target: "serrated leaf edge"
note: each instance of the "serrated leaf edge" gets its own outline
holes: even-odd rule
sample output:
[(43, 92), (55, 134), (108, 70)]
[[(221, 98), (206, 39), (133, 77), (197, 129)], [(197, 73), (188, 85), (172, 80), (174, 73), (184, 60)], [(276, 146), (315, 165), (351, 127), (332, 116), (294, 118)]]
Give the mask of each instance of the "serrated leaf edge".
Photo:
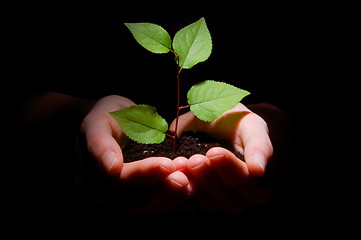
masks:
[[(161, 141), (152, 141), (148, 142), (144, 141), (140, 141), (140, 140), (128, 135), (124, 129), (122, 129), (123, 131), (126, 135), (128, 137), (132, 140), (138, 143), (145, 144), (157, 144), (162, 142), (165, 140), (166, 134), (167, 131), (164, 131), (160, 129), (152, 127), (153, 126), (146, 125), (142, 123), (137, 122), (136, 123), (140, 125), (142, 125), (148, 128), (153, 129), (161, 133), (164, 133), (164, 136)], [(110, 112), (110, 113), (114, 118), (113, 114), (116, 114), (114, 113), (119, 112), (125, 109), (130, 110), (128, 109), (135, 108), (141, 106), (152, 108), (158, 116), (159, 116), (166, 122), (164, 118), (161, 117), (158, 113), (155, 107), (145, 104), (139, 104), (131, 106), (122, 109)], [(116, 116), (130, 121), (136, 122), (133, 121), (133, 120), (119, 116)], [(117, 121), (120, 126), (123, 125)], [(167, 128), (168, 130), (168, 126), (167, 125)], [(168, 125), (168, 123), (166, 124)]]
[[(141, 106), (149, 107), (153, 109), (157, 115), (161, 117), (158, 113), (155, 107), (145, 104), (139, 104), (131, 106), (115, 111), (112, 112), (114, 112), (121, 111), (125, 109), (135, 108)], [(151, 126), (141, 123), (137, 122), (137, 124), (142, 125), (146, 127), (148, 127), (156, 130), (163, 133), (166, 133), (166, 131), (163, 131), (159, 129), (151, 127)], [(122, 118), (132, 121), (132, 120), (122, 117)], [(163, 117), (162, 119), (164, 120)]]
[[(182, 28), (178, 31), (176, 33), (173, 39), (172, 44), (173, 50), (174, 48), (174, 40), (177, 36), (177, 34), (186, 28), (189, 27), (194, 24), (202, 20), (204, 20), (203, 21), (205, 25), (211, 41), (211, 45), (212, 43), (212, 38), (207, 25), (204, 17), (201, 18), (195, 22), (192, 23)], [(185, 68), (184, 63), (185, 63), (188, 56), (193, 46), (193, 41), (194, 43), (195, 38), (194, 38), (192, 43), (191, 46), (187, 52), (187, 53), (182, 65), (180, 66), (184, 69), (188, 69), (192, 68), (192, 67), (197, 64), (197, 63), (192, 65), (192, 66), (186, 66)], [(198, 62), (198, 63), (202, 62), (206, 61), (209, 57), (210, 56), (212, 51), (212, 47), (211, 46), (211, 50), (207, 57), (203, 60)], [(200, 27), (200, 26), (199, 27), (196, 35), (197, 37)]]
[[(224, 85), (225, 85), (236, 88), (237, 89), (245, 92), (246, 95), (245, 96), (240, 99), (242, 99), (250, 94), (251, 93), (246, 90), (241, 89), (225, 82), (223, 82), (212, 80), (205, 80), (197, 84), (200, 84), (207, 82), (211, 82), (218, 83)], [(196, 85), (192, 86), (190, 90), (189, 90), (187, 94), (188, 104), (192, 106), (198, 105), (206, 102), (210, 102), (209, 101), (205, 101), (194, 103), (189, 103), (189, 95), (191, 91), (192, 88), (197, 85), (196, 83)], [(217, 100), (222, 98), (224, 97), (220, 97), (218, 98), (214, 98), (214, 100)], [(231, 96), (229, 97), (234, 96), (239, 94), (236, 94), (232, 95), (228, 95)]]
[[(129, 30), (132, 34), (135, 40), (144, 48), (149, 51), (153, 53), (160, 54), (165, 54), (169, 52), (172, 48), (172, 42), (173, 42), (168, 32), (161, 26), (160, 25), (148, 22), (138, 22), (136, 23), (124, 23), (124, 24)], [(160, 42), (153, 39), (153, 38), (146, 34), (142, 32), (141, 33), (145, 35), (151, 39), (155, 42), (156, 42), (168, 49), (168, 51), (166, 52), (158, 52), (152, 51), (143, 46), (134, 36), (133, 31), (129, 28), (129, 24), (148, 24), (160, 27), (160, 28), (166, 32), (169, 37), (171, 41), (170, 42), (170, 47), (165, 45)]]

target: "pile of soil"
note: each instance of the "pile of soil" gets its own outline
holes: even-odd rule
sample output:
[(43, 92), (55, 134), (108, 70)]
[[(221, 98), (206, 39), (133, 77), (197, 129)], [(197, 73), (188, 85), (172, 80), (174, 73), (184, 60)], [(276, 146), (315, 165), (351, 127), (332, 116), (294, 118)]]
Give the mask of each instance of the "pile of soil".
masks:
[(235, 151), (229, 147), (201, 132), (184, 132), (177, 140), (177, 150), (178, 151), (174, 152), (173, 147), (173, 139), (169, 137), (166, 138), (165, 141), (159, 144), (140, 144), (133, 141), (128, 144), (123, 150), (124, 162), (130, 162), (150, 157), (166, 157), (172, 159), (181, 156), (188, 158), (195, 154), (200, 154), (205, 155), (207, 151), (211, 148), (216, 147), (221, 147), (226, 148), (235, 154), (239, 159), (244, 160), (243, 155), (237, 151)]

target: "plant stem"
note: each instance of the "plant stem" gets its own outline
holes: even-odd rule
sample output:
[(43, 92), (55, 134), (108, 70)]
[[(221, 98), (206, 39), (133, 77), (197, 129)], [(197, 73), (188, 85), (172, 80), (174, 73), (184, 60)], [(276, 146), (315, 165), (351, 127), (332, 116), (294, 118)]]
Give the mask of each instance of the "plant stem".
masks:
[(176, 144), (178, 136), (177, 137), (178, 124), (181, 107), (180, 98), (180, 73), (182, 69), (179, 67), (178, 66), (177, 79), (177, 102), (176, 117), (175, 130), (175, 134), (173, 140), (173, 149), (175, 153), (177, 151)]
[(177, 135), (178, 128), (178, 124), (180, 112), (181, 108), (182, 109), (180, 101), (181, 101), (180, 92), (181, 94), (180, 87), (180, 74), (182, 70), (179, 63), (179, 54), (172, 50), (171, 50), (175, 55), (177, 59), (177, 103), (176, 116), (176, 120), (173, 141), (173, 150), (176, 154), (177, 149), (176, 145), (178, 136)]

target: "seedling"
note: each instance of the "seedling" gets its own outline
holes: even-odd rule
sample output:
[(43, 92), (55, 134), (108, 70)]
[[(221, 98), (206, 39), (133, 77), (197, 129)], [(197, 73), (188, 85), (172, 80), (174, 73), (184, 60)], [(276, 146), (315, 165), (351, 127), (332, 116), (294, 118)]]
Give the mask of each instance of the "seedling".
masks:
[(154, 144), (163, 142), (167, 136), (173, 138), (174, 151), (176, 151), (177, 131), (180, 111), (185, 108), (190, 108), (196, 117), (203, 121), (209, 122), (214, 120), (226, 111), (234, 107), (246, 96), (250, 94), (248, 91), (240, 89), (227, 83), (210, 80), (206, 80), (191, 87), (187, 94), (188, 106), (181, 106), (180, 99), (180, 74), (183, 69), (190, 69), (197, 64), (208, 59), (212, 51), (212, 40), (204, 18), (200, 18), (199, 20), (179, 30), (174, 36), (173, 41), (167, 31), (161, 26), (151, 23), (125, 23), (125, 25), (130, 31), (137, 42), (146, 49), (153, 53), (162, 54), (173, 53), (178, 69), (176, 78), (177, 84), (177, 104), (175, 129), (169, 129), (168, 124), (165, 119), (158, 114), (156, 108), (148, 105), (137, 105), (111, 112), (110, 113), (117, 121), (126, 135), (136, 142), (143, 144)]

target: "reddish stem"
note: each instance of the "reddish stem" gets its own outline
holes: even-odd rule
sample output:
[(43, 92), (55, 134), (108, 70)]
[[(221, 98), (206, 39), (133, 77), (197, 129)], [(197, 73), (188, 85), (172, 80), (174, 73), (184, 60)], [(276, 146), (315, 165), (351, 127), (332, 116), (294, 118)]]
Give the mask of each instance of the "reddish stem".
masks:
[(176, 142), (177, 144), (177, 139), (178, 123), (179, 119), (180, 111), (183, 107), (181, 107), (180, 102), (180, 74), (182, 70), (179, 63), (179, 54), (172, 50), (170, 51), (173, 53), (174, 53), (177, 59), (177, 103), (176, 116), (176, 120), (173, 141), (173, 151), (175, 152), (177, 151)]
[(182, 68), (179, 67), (179, 63), (178, 65), (177, 80), (177, 103), (176, 116), (175, 131), (174, 129), (175, 133), (173, 140), (173, 149), (175, 153), (177, 151), (176, 144), (178, 136), (177, 137), (178, 127), (179, 117), (181, 108), (180, 103), (180, 73), (182, 69)]

